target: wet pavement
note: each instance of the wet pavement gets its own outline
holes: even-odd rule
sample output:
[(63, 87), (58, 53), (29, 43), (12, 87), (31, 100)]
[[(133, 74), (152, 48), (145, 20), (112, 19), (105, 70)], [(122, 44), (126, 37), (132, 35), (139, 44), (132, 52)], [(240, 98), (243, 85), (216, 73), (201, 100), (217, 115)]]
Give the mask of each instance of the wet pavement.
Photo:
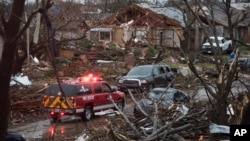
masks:
[[(63, 140), (76, 141), (83, 141), (87, 138), (87, 134), (86, 134), (89, 129), (98, 128), (96, 129), (101, 128), (106, 125), (117, 116), (114, 112), (113, 110), (106, 110), (106, 111), (95, 113), (95, 116), (89, 121), (82, 121), (81, 117), (75, 116), (65, 116), (60, 120), (62, 121), (53, 122), (47, 117), (46, 117), (42, 120), (32, 123), (26, 124), (26, 125), (10, 129), (8, 130), (11, 131), (16, 132), (24, 136), (24, 138), (28, 141), (56, 141), (60, 140), (65, 141)], [(128, 115), (128, 116), (132, 114), (131, 108), (132, 110), (133, 104), (133, 103), (129, 102), (131, 103), (127, 103), (124, 109), (124, 114)]]
[(56, 122), (54, 123), (49, 119), (38, 121), (37, 122), (28, 124), (20, 127), (14, 128), (8, 130), (11, 131), (16, 132), (22, 135), (28, 141), (35, 141), (56, 140), (76, 140), (81, 136), (85, 135), (85, 133), (84, 132), (90, 128), (94, 128), (92, 127), (98, 128), (98, 125), (103, 125), (106, 121), (107, 123), (107, 119), (112, 120), (112, 118), (115, 118), (115, 114), (110, 114), (106, 115), (98, 115), (94, 117), (91, 121), (85, 122), (87, 121), (82, 121), (80, 117), (71, 116), (67, 116), (61, 121)]

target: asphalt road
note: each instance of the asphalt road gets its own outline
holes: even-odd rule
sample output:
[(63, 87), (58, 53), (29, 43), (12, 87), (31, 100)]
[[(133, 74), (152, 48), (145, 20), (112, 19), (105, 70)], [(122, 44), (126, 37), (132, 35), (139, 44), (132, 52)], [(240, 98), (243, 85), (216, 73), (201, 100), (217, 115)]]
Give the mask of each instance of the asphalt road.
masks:
[[(54, 140), (58, 140), (83, 141), (86, 136), (85, 136), (89, 129), (97, 128), (96, 129), (102, 128), (106, 125), (107, 125), (109, 121), (111, 121), (115, 119), (117, 115), (112, 111), (114, 110), (108, 110), (106, 111), (101, 112), (94, 114), (96, 115), (91, 121), (85, 122), (87, 121), (82, 121), (80, 117), (70, 116), (65, 116), (60, 122), (52, 123), (50, 119), (48, 118), (32, 123), (26, 124), (26, 125), (11, 129), (9, 129), (9, 131), (18, 132), (16, 133), (22, 134), (27, 141), (35, 141)], [(131, 100), (127, 100), (126, 105), (123, 112), (128, 116), (132, 116), (133, 108), (133, 103)]]

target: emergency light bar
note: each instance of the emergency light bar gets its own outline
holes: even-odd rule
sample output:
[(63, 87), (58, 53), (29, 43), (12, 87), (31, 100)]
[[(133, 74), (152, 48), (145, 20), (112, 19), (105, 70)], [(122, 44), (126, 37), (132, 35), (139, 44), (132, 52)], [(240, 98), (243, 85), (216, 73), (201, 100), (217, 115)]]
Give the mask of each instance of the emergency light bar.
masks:
[(100, 81), (103, 79), (97, 76), (92, 75), (94, 74), (89, 74), (86, 76), (80, 77), (79, 80), (81, 82), (93, 82)]
[(82, 77), (78, 77), (77, 79), (63, 80), (62, 82), (71, 84), (75, 84), (83, 82), (95, 82), (104, 80), (97, 75), (95, 75), (91, 73), (86, 75), (85, 75)]

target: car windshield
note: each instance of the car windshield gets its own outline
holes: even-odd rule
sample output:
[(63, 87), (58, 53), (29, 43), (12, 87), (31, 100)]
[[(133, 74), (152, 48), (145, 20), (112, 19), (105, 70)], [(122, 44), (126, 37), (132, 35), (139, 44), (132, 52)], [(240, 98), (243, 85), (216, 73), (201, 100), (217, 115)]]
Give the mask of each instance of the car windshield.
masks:
[[(61, 84), (61, 87), (64, 92), (65, 95), (68, 96), (74, 96), (79, 92), (79, 88), (77, 88), (77, 85), (63, 84)], [(45, 90), (46, 95), (55, 96), (62, 93), (61, 92), (61, 91), (58, 84), (51, 84), (46, 90), (46, 92)]]
[(173, 100), (174, 94), (176, 90), (174, 89), (167, 89), (165, 92), (165, 89), (154, 89), (152, 90), (148, 93), (150, 98), (155, 99), (153, 100), (158, 100), (160, 99), (166, 101)]
[[(216, 43), (216, 39), (214, 38), (210, 38), (211, 43)], [(221, 40), (218, 40), (218, 43), (221, 43)], [(208, 39), (206, 42), (209, 43)]]
[(132, 76), (136, 75), (147, 76), (151, 75), (152, 71), (152, 67), (136, 67), (132, 68), (128, 73), (127, 76)]

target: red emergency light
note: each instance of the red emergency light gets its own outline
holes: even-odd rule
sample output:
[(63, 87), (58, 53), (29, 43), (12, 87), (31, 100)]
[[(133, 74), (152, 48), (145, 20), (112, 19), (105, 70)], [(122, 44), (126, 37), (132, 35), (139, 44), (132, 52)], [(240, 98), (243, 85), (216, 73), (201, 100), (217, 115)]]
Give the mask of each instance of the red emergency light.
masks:
[(92, 75), (94, 74), (89, 74), (87, 75), (86, 75), (82, 77), (80, 77), (79, 81), (86, 82), (95, 82), (99, 80), (103, 80), (99, 77), (97, 76)]

